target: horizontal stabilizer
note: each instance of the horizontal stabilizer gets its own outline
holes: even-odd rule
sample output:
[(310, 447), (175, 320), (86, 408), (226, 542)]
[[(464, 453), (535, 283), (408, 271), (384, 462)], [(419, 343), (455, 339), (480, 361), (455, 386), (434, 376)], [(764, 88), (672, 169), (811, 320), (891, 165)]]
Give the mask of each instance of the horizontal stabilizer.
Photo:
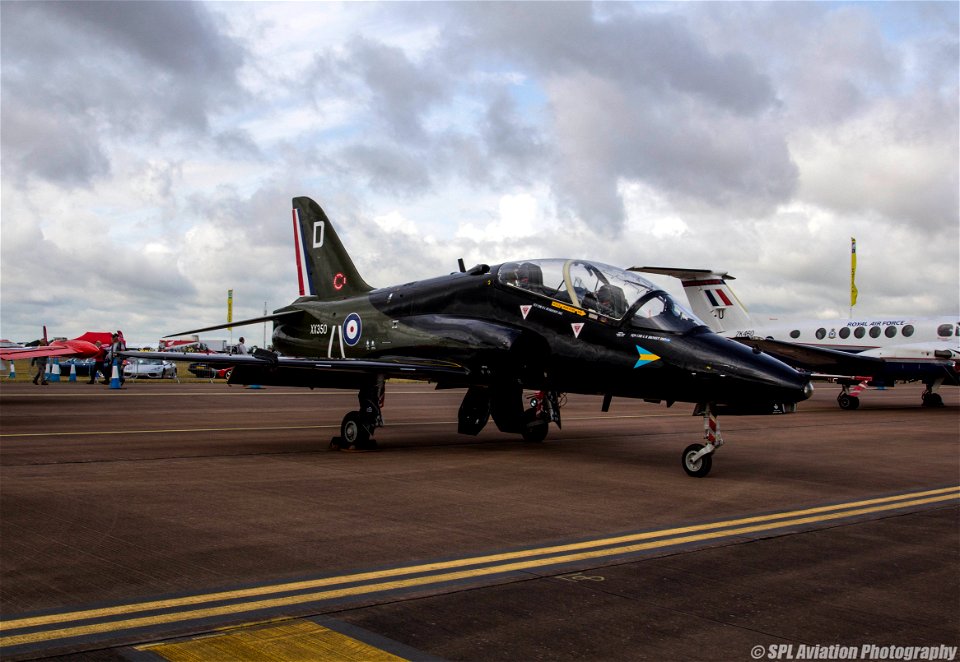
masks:
[(707, 269), (693, 269), (662, 267), (632, 267), (627, 270), (631, 271), (669, 276), (677, 278), (683, 281), (692, 281), (717, 279), (728, 280), (735, 280), (735, 277), (725, 272), (719, 272)]
[(169, 338), (194, 334), (210, 331), (242, 326), (247, 325), (294, 318), (302, 315), (304, 311), (298, 310), (289, 310), (265, 316), (215, 325), (207, 327), (169, 334), (162, 337)]

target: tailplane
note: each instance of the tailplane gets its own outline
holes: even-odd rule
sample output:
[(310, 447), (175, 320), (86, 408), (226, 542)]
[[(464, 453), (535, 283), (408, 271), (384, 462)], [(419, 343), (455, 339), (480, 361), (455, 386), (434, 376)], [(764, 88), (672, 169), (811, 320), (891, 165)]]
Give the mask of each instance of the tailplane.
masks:
[(323, 299), (344, 298), (373, 290), (360, 276), (353, 262), (343, 246), (333, 226), (320, 206), (308, 197), (293, 198), (293, 217), (299, 290), (301, 296), (310, 295)]
[(709, 270), (651, 267), (641, 267), (634, 270), (675, 277), (681, 280), (692, 311), (714, 331), (718, 333), (726, 333), (753, 328), (754, 324), (746, 309), (726, 282), (735, 278), (726, 273)]

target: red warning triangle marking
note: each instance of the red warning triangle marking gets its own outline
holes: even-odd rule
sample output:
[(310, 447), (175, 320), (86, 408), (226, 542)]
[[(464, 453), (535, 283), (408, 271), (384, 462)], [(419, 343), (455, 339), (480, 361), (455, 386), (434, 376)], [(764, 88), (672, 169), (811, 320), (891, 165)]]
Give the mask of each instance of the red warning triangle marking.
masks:
[(570, 323), (575, 337), (578, 338), (583, 327), (585, 323), (579, 322), (581, 323)]
[(526, 319), (532, 307), (531, 305), (521, 305), (520, 308), (522, 315), (523, 319)]

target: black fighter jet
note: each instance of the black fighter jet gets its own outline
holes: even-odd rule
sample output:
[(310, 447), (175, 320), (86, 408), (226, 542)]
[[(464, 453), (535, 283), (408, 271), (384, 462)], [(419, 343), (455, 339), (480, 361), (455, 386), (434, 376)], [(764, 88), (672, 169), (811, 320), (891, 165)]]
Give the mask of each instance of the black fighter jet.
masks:
[[(383, 425), (381, 413), (386, 378), (397, 377), (434, 382), (439, 388), (466, 388), (458, 417), (458, 432), (476, 436), (492, 418), (499, 431), (519, 434), (527, 441), (543, 441), (550, 423), (561, 424), (560, 409), (566, 393), (602, 394), (605, 412), (614, 396), (671, 404), (678, 401), (696, 403), (694, 414), (704, 416), (705, 444), (689, 444), (682, 453), (682, 466), (690, 476), (704, 477), (711, 469), (713, 453), (723, 442), (715, 419), (718, 413), (745, 414), (789, 413), (812, 392), (808, 378), (780, 361), (716, 334), (670, 296), (636, 273), (586, 259), (538, 259), (477, 266), (432, 279), (375, 289), (364, 282), (323, 210), (311, 198), (299, 197), (292, 201), (301, 297), (267, 316), (181, 332), (172, 336), (273, 321), (273, 352), (257, 348), (252, 355), (208, 355), (203, 358), (210, 365), (234, 366), (228, 383), (356, 389), (360, 407), (344, 416), (335, 447), (371, 448), (375, 429)], [(156, 355), (187, 361), (197, 357), (166, 352)], [(524, 390), (536, 392), (525, 399)]]

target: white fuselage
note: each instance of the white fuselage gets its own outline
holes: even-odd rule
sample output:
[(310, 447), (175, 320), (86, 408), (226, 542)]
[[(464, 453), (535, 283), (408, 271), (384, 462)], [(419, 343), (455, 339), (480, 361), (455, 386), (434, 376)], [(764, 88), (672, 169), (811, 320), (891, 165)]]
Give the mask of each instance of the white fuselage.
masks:
[(895, 318), (810, 319), (793, 321), (771, 320), (764, 324), (758, 324), (753, 328), (729, 329), (720, 333), (728, 337), (760, 337), (824, 348), (859, 353), (888, 347), (919, 344), (941, 346), (946, 349), (955, 348), (960, 342), (960, 324), (957, 317), (940, 316), (925, 318)]

